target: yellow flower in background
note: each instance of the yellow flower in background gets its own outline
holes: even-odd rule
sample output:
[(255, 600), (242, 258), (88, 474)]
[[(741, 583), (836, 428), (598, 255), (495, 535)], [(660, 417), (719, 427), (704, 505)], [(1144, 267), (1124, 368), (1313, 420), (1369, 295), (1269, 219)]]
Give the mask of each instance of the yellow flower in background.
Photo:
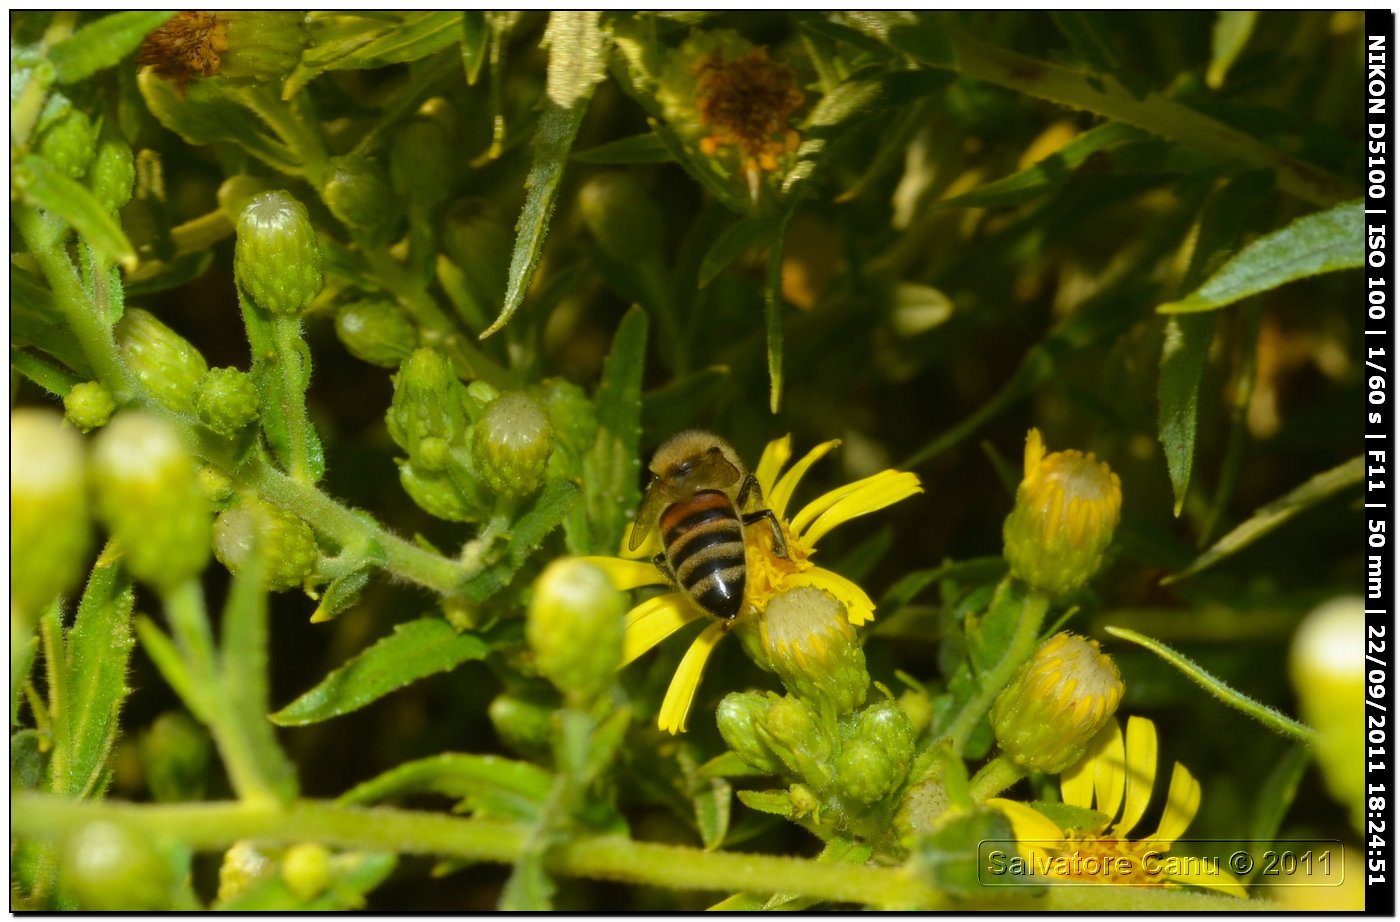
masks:
[[(754, 475), (767, 505), (780, 524), (789, 554), (786, 558), (775, 555), (772, 529), (763, 526), (745, 528), (747, 575), (744, 610), (732, 623), (713, 621), (699, 634), (682, 660), (664, 698), (658, 720), (659, 727), (672, 734), (682, 732), (707, 659), (732, 625), (752, 622), (761, 617), (771, 599), (780, 592), (804, 585), (828, 591), (844, 605), (851, 624), (858, 625), (873, 620), (875, 604), (859, 586), (833, 571), (816, 566), (810, 560), (820, 539), (836, 526), (922, 492), (918, 477), (911, 473), (887, 470), (828, 492), (788, 517), (788, 508), (797, 485), (812, 465), (841, 443), (837, 439), (822, 443), (784, 471), (792, 453), (790, 436), (768, 443)], [(645, 600), (628, 612), (622, 664), (630, 663), (679, 629), (706, 614), (683, 592), (675, 591)], [(590, 557), (584, 559), (607, 572), (619, 590), (670, 584), (649, 558), (661, 549), (655, 532), (633, 556), (645, 559)]]
[[(1090, 829), (1067, 829), (1030, 805), (998, 797), (987, 801), (1007, 814), (1024, 856), (1039, 875), (1125, 886), (1199, 886), (1245, 898), (1245, 888), (1223, 865), (1216, 867), (1210, 860), (1184, 861), (1165, 856), (1169, 849), (1184, 834), (1198, 811), (1201, 795), (1200, 784), (1181, 763), (1174, 763), (1163, 812), (1155, 833), (1136, 839), (1129, 838), (1147, 810), (1157, 778), (1158, 740), (1155, 726), (1149, 719), (1134, 716), (1128, 719), (1126, 738), (1116, 718), (1103, 728), (1087, 755), (1059, 776), (1064, 804), (1100, 812), (1108, 819)], [(1066, 870), (1073, 867), (1089, 868), (1082, 877)], [(1075, 856), (1077, 862), (1055, 862), (1059, 856)], [(1096, 873), (1110, 867), (1114, 873)]]

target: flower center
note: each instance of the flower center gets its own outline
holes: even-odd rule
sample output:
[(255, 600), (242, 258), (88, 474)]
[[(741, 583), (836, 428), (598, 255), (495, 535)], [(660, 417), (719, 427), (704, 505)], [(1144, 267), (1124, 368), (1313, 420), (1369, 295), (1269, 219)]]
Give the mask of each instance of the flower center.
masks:
[(1160, 862), (1160, 847), (1154, 850), (1151, 842), (1135, 842), (1111, 836), (1074, 832), (1066, 836), (1065, 854), (1074, 856), (1074, 860), (1056, 862), (1051, 869), (1053, 876), (1110, 884), (1140, 886), (1165, 886), (1164, 876), (1148, 867), (1146, 859), (1150, 852)]

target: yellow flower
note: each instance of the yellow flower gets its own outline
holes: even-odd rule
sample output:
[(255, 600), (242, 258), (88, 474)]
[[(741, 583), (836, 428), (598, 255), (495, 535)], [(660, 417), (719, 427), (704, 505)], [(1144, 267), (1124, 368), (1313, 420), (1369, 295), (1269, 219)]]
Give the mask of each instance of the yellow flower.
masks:
[(1148, 718), (1129, 717), (1126, 739), (1116, 719), (1106, 725), (1085, 757), (1060, 775), (1061, 792), (1065, 805), (1098, 811), (1108, 818), (1093, 829), (1065, 828), (1028, 804), (996, 797), (987, 802), (1006, 813), (1024, 856), (1040, 876), (1128, 886), (1194, 885), (1245, 897), (1245, 887), (1223, 866), (1208, 858), (1183, 860), (1165, 854), (1186, 831), (1200, 806), (1201, 785), (1181, 763), (1174, 764), (1162, 817), (1155, 833), (1135, 840), (1128, 837), (1143, 817), (1152, 796), (1157, 773), (1158, 743), (1155, 725)]
[[(787, 509), (797, 485), (812, 465), (841, 443), (837, 439), (820, 444), (784, 472), (792, 453), (790, 436), (769, 443), (754, 473), (767, 505), (779, 522), (789, 554), (786, 558), (774, 555), (772, 528), (746, 527), (747, 576), (744, 611), (731, 623), (713, 621), (698, 636), (682, 660), (664, 698), (658, 720), (659, 728), (674, 734), (682, 731), (705, 664), (716, 645), (734, 624), (751, 624), (760, 618), (775, 594), (804, 585), (828, 591), (845, 606), (850, 623), (858, 625), (874, 619), (874, 603), (858, 585), (830, 570), (816, 566), (810, 560), (820, 539), (836, 526), (923, 491), (916, 474), (887, 470), (825, 493), (789, 519)], [(705, 614), (684, 592), (675, 591), (646, 600), (628, 612), (622, 664), (630, 663), (679, 629)], [(585, 559), (607, 572), (619, 590), (651, 585), (667, 585), (667, 580), (649, 559), (661, 548), (654, 532), (635, 554), (646, 559), (591, 557)]]

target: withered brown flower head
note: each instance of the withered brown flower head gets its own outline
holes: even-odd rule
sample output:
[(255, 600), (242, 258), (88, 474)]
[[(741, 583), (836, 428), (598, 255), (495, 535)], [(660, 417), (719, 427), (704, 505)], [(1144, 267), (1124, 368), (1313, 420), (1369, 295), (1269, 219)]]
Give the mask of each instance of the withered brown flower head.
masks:
[(228, 49), (226, 22), (212, 12), (202, 11), (183, 11), (152, 32), (138, 51), (137, 62), (140, 67), (151, 66), (159, 77), (175, 81), (182, 92), (191, 78), (211, 76), (218, 73), (221, 62), (220, 55)]
[(758, 170), (772, 171), (778, 168), (778, 156), (796, 149), (800, 137), (787, 123), (804, 100), (792, 67), (770, 59), (766, 48), (755, 48), (737, 57), (725, 58), (720, 50), (701, 57), (692, 68), (697, 77), (695, 102), (700, 124), (711, 132), (701, 142), (701, 150), (712, 156), (724, 147), (736, 147), (741, 154), (751, 186), (756, 186)]

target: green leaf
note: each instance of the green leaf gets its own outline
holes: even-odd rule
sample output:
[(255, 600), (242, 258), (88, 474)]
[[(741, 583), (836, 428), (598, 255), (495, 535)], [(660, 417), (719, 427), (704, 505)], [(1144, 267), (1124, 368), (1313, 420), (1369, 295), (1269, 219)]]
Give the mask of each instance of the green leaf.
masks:
[(1217, 12), (1212, 35), (1212, 56), (1206, 75), (1206, 84), (1213, 89), (1220, 89), (1224, 85), (1228, 72), (1249, 40), (1258, 17), (1258, 10), (1228, 10)]
[(332, 672), (314, 688), (271, 716), (273, 722), (283, 726), (301, 726), (322, 721), (354, 711), (401, 687), (432, 674), (450, 670), (464, 662), (484, 658), (489, 649), (480, 637), (472, 634), (459, 634), (442, 618), (431, 616), (396, 625), (394, 631)]
[(595, 84), (605, 76), (608, 38), (599, 25), (599, 11), (556, 11), (551, 14), (545, 37), (550, 53), (546, 92), (548, 99), (535, 131), (532, 165), (526, 179), (526, 199), (516, 226), (517, 235), (508, 275), (507, 290), (500, 315), (482, 334), (483, 339), (502, 329), (522, 303), (542, 252), (565, 166)]
[(1212, 317), (1170, 317), (1164, 329), (1158, 388), (1159, 417), (1158, 433), (1165, 455), (1174, 497), (1174, 515), (1180, 516), (1190, 481), (1195, 446), (1199, 388), (1213, 333)]
[(233, 730), (242, 738), (242, 746), (256, 766), (259, 775), (285, 805), (297, 796), (297, 781), (294, 768), (277, 742), (274, 730), (267, 718), (268, 696), (267, 676), (269, 671), (267, 593), (262, 587), (265, 564), (264, 547), (256, 540), (234, 579), (223, 613), (219, 671), (219, 692), (223, 698)]
[(283, 98), (290, 98), (313, 79), (323, 73), (337, 70), (370, 69), (416, 61), (434, 54), (464, 39), (464, 20), (461, 10), (397, 12), (315, 12), (310, 18), (313, 41), (304, 53), (300, 64), (283, 86)]
[(1120, 122), (1108, 122), (1084, 132), (1054, 153), (1030, 166), (1006, 177), (977, 187), (968, 192), (939, 203), (939, 207), (982, 207), (1020, 204), (1062, 185), (1082, 166), (1097, 154), (1130, 144), (1149, 141), (1152, 137), (1141, 130)]
[(460, 39), (463, 12), (456, 10), (417, 12), (406, 14), (402, 22), (386, 30), (383, 34), (360, 46), (351, 53), (334, 61), (337, 69), (370, 69), (419, 60), (444, 49)]
[(698, 288), (705, 288), (736, 259), (749, 248), (776, 243), (786, 223), (783, 215), (769, 215), (761, 217), (743, 217), (734, 222), (717, 237), (701, 259), (698, 274)]
[(1156, 640), (1124, 628), (1105, 626), (1104, 630), (1111, 635), (1139, 645), (1154, 653), (1218, 700), (1257, 720), (1275, 732), (1310, 746), (1316, 746), (1316, 733), (1310, 728), (1236, 690), (1183, 655)]
[(1103, 73), (1113, 73), (1123, 69), (1114, 41), (1107, 30), (1101, 13), (1094, 11), (1053, 11), (1049, 14), (1057, 28), (1069, 41), (1074, 51), (1091, 70)]
[(561, 524), (579, 497), (579, 488), (572, 482), (558, 480), (549, 482), (530, 510), (512, 525), (505, 551), (497, 561), (469, 580), (462, 589), (463, 596), (470, 601), (479, 603), (506, 586), (532, 551), (540, 545), (548, 534)]
[(795, 196), (782, 216), (779, 231), (769, 254), (764, 297), (767, 365), (770, 383), (770, 412), (776, 415), (781, 407), (784, 380), (783, 376), (782, 275), (782, 262), (787, 226), (796, 210), (798, 200)]
[(1253, 843), (1268, 845), (1277, 836), (1286, 814), (1296, 801), (1301, 782), (1312, 760), (1312, 754), (1308, 747), (1296, 744), (1289, 747), (1274, 764), (1257, 789), (1248, 825), (1243, 834)]
[(1359, 198), (1297, 219), (1284, 228), (1257, 239), (1228, 262), (1206, 282), (1185, 298), (1159, 306), (1160, 313), (1190, 313), (1214, 310), (1299, 279), (1334, 271), (1362, 266), (1364, 257), (1364, 223), (1363, 204)]
[(1172, 583), (1199, 572), (1238, 552), (1279, 527), (1298, 514), (1342, 491), (1362, 483), (1364, 472), (1364, 460), (1359, 456), (1332, 469), (1319, 474), (1278, 499), (1261, 507), (1247, 520), (1228, 533), (1184, 569), (1163, 579), (1162, 584)]
[(953, 58), (951, 45), (935, 14), (926, 12), (896, 11), (846, 12), (845, 17), (852, 27), (925, 64), (943, 66), (950, 64)]
[(624, 531), (640, 502), (641, 385), (645, 364), (648, 319), (641, 307), (633, 305), (624, 316), (619, 325), (603, 369), (602, 378), (595, 398), (599, 428), (592, 451), (584, 459), (584, 494), (592, 538), (592, 553), (613, 553), (620, 545)]
[(664, 142), (656, 133), (649, 131), (599, 145), (572, 154), (572, 159), (577, 162), (602, 165), (624, 165), (669, 162), (673, 159)]
[(751, 809), (761, 812), (785, 817), (791, 819), (794, 815), (791, 799), (787, 791), (783, 790), (757, 791), (741, 790), (735, 793), (740, 802)]
[(137, 77), (137, 84), (148, 109), (164, 127), (174, 132), (187, 142), (196, 146), (226, 141), (235, 143), (273, 168), (291, 175), (301, 175), (301, 163), (284, 145), (269, 136), (259, 118), (232, 98), (229, 85), (221, 81), (195, 81), (190, 83), (182, 94), (172, 82), (161, 79), (150, 70), (143, 70)]
[(371, 575), (382, 563), (378, 561), (374, 564), (357, 567), (349, 572), (333, 579), (322, 593), (318, 604), (310, 619), (311, 623), (322, 623), (333, 619), (342, 612), (356, 604)]
[(480, 10), (466, 10), (463, 15), (462, 23), (461, 50), (464, 69), (468, 85), (475, 86), (488, 55), (490, 33), (487, 27), (485, 14)]
[(12, 187), (20, 193), (27, 204), (47, 211), (66, 221), (79, 235), (107, 260), (118, 263), (129, 270), (135, 266), (137, 259), (135, 251), (118, 222), (90, 190), (65, 175), (47, 161), (35, 155), (27, 155), (13, 166)]
[(429, 792), (463, 801), (480, 815), (503, 819), (532, 822), (538, 818), (552, 787), (554, 777), (539, 766), (494, 755), (445, 753), (400, 765), (347, 791), (336, 801), (343, 806), (361, 806), (375, 804), (402, 795)]
[(76, 384), (82, 383), (84, 379), (65, 369), (18, 349), (12, 348), (10, 355), (11, 369), (37, 384), (52, 395), (60, 399), (64, 398)]
[(126, 676), (131, 650), (135, 642), (130, 624), (134, 598), (130, 580), (116, 561), (103, 556), (94, 567), (65, 644), (69, 694), (68, 731), (65, 738), (54, 742), (68, 749), (64, 761), (70, 774), (64, 779), (57, 779), (55, 792), (75, 796), (89, 796), (106, 770), (108, 757), (118, 734), (118, 715), (127, 693)]
[(729, 829), (733, 796), (733, 788), (722, 778), (716, 777), (697, 783), (698, 790), (691, 798), (697, 824), (705, 851), (715, 851), (723, 845)]
[(210, 724), (211, 710), (208, 695), (212, 693), (209, 689), (195, 684), (182, 656), (170, 638), (148, 617), (139, 614), (136, 619), (136, 633), (144, 650), (162, 676), (194, 716), (206, 724)]
[(101, 70), (114, 66), (137, 49), (146, 36), (173, 16), (173, 11), (128, 11), (110, 14), (88, 24), (49, 49), (47, 57), (53, 66), (56, 79), (59, 83), (73, 83), (84, 79)]

